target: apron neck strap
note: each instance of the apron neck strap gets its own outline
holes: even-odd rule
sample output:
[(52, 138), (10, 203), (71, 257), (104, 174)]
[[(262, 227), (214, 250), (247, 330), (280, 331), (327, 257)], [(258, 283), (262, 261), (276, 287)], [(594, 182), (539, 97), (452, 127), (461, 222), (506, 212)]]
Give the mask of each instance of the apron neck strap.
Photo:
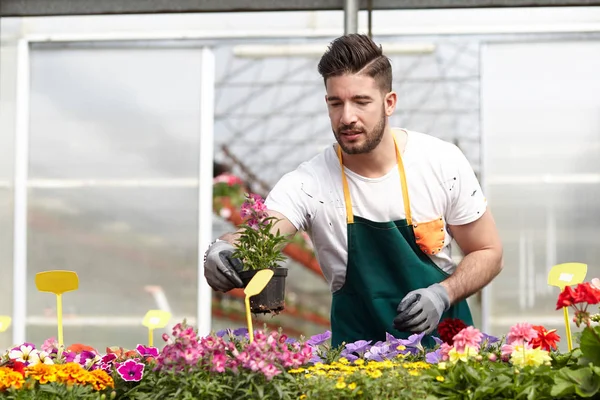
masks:
[[(406, 179), (406, 176), (401, 154), (394, 134), (393, 138), (396, 151), (397, 165), (400, 178), (406, 219), (408, 224), (412, 226), (412, 220), (409, 197)], [(348, 224), (352, 224), (354, 221), (351, 198), (348, 183), (342, 159), (342, 153), (341, 148), (338, 144), (337, 149), (337, 154), (342, 173), (342, 179), (346, 211), (347, 221)]]

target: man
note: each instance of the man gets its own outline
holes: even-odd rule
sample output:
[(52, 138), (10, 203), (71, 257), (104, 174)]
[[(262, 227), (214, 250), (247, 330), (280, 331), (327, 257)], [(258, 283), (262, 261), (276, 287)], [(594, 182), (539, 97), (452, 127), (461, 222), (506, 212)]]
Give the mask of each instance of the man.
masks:
[[(366, 36), (351, 34), (335, 39), (319, 62), (318, 69), (324, 80), (326, 92), (325, 98), (336, 143), (280, 179), (265, 201), (270, 215), (282, 219), (276, 226), (283, 234), (293, 234), (298, 230), (307, 230), (314, 245), (317, 258), (333, 294), (331, 317), (333, 346), (358, 340), (385, 340), (386, 332), (403, 339), (413, 333), (437, 334), (436, 327), (442, 318), (461, 318), (468, 325), (473, 324), (466, 298), (489, 284), (502, 268), (502, 247), (494, 221), (476, 177), (466, 158), (456, 146), (425, 134), (389, 127), (389, 118), (395, 110), (397, 95), (392, 89), (392, 70), (390, 62), (379, 47)], [(227, 234), (209, 248), (206, 255), (205, 277), (215, 290), (225, 291), (242, 286), (237, 273), (241, 267), (239, 260), (230, 260), (235, 234)], [(465, 255), (458, 266), (452, 261), (450, 243), (454, 239)]]

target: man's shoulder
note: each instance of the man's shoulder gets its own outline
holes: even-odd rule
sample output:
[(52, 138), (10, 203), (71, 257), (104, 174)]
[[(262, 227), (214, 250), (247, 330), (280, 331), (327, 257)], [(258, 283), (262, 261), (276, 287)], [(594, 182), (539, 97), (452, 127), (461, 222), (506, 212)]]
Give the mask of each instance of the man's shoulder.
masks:
[(284, 176), (303, 178), (305, 179), (310, 178), (317, 180), (325, 174), (328, 174), (332, 168), (332, 156), (335, 156), (333, 146), (329, 146), (309, 159), (301, 163), (293, 170), (285, 174)]

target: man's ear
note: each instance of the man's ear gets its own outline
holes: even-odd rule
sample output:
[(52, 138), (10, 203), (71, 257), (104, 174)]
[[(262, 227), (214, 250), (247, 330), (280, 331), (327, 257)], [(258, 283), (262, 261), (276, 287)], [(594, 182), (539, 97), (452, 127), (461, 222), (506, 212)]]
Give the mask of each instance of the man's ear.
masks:
[(388, 117), (392, 115), (395, 110), (397, 101), (397, 94), (393, 91), (389, 92), (385, 95), (385, 112)]

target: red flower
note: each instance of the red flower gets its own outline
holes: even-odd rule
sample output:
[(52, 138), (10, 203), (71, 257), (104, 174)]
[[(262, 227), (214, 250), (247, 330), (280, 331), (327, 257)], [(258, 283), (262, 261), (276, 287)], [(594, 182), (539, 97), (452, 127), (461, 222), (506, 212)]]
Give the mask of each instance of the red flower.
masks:
[(576, 292), (576, 302), (584, 302), (588, 304), (596, 304), (600, 303), (600, 290), (593, 286), (588, 282), (584, 282), (586, 283), (581, 283), (577, 285), (575, 292)]
[(557, 334), (555, 329), (548, 331), (543, 326), (535, 325), (534, 324), (533, 329), (537, 331), (538, 333), (536, 338), (532, 339), (531, 344), (533, 348), (541, 348), (544, 350), (549, 351), (552, 349), (557, 350), (557, 342), (560, 341), (560, 336)]
[(440, 322), (437, 328), (439, 335), (441, 340), (450, 345), (452, 345), (454, 336), (467, 327), (465, 323), (461, 320), (456, 318), (446, 318)]
[(593, 286), (588, 282), (577, 284), (575, 289), (567, 285), (559, 295), (557, 303), (557, 310), (564, 307), (567, 307), (582, 303), (592, 304), (596, 304), (600, 303), (600, 290)]
[(570, 286), (566, 286), (563, 291), (559, 294), (556, 309), (560, 309), (564, 307), (568, 307), (576, 303), (575, 298), (575, 292)]
[(6, 365), (6, 366), (19, 373), (24, 377), (25, 377), (25, 364), (21, 362), (13, 360), (10, 360)]

